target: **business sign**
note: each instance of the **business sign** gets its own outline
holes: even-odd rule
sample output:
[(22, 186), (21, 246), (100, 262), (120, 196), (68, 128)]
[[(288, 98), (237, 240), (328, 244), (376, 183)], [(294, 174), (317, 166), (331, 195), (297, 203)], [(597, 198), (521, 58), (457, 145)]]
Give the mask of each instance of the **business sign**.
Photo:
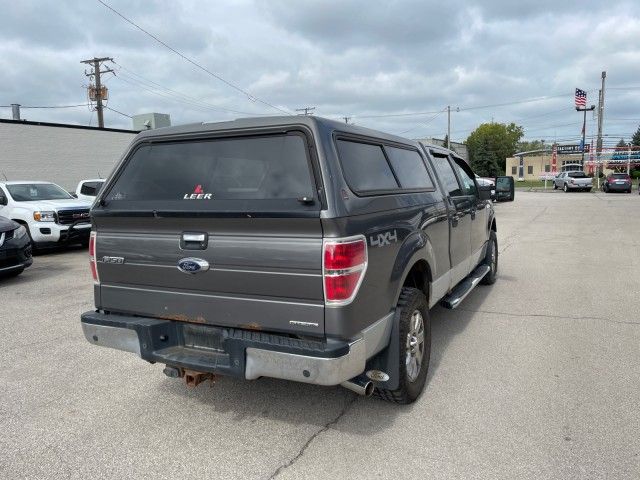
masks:
[(552, 156), (551, 171), (554, 175), (557, 171), (557, 145), (553, 144), (552, 152)]
[[(557, 154), (563, 155), (570, 154), (578, 154), (582, 153), (581, 144), (572, 144), (570, 145), (557, 145)], [(587, 154), (590, 150), (590, 145), (586, 143), (584, 150)]]

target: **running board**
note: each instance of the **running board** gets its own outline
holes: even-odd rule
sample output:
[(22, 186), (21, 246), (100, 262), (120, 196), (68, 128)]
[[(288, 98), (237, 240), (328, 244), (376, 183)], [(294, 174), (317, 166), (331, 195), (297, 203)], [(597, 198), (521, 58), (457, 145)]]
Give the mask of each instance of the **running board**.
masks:
[(489, 265), (484, 264), (477, 266), (474, 271), (457, 285), (455, 286), (453, 290), (442, 299), (440, 303), (444, 307), (450, 309), (455, 309), (474, 288), (475, 288), (485, 275), (489, 273), (491, 269)]

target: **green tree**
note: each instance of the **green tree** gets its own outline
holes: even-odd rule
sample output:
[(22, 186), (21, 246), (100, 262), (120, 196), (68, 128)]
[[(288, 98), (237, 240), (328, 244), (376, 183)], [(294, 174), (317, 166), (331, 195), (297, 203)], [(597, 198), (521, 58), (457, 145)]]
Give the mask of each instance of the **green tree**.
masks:
[(523, 128), (513, 123), (508, 124), (495, 123), (483, 123), (473, 131), (469, 136), (466, 141), (470, 161), (472, 168), (476, 168), (476, 158), (482, 144), (487, 151), (491, 153), (496, 161), (497, 169), (491, 172), (482, 172), (486, 175), (504, 175), (506, 163), (506, 158), (511, 156), (518, 150), (517, 147), (524, 134)]
[(503, 174), (505, 172), (500, 170), (500, 166), (497, 158), (494, 152), (490, 149), (488, 137), (487, 139), (486, 137), (481, 139), (477, 147), (472, 164), (473, 169), (479, 176), (495, 177)]
[(540, 150), (543, 150), (545, 146), (545, 140), (534, 140), (530, 141), (522, 141), (518, 142), (517, 146), (517, 150), (521, 152)]
[(631, 142), (633, 146), (640, 146), (640, 125), (632, 137)]
[(627, 148), (627, 144), (623, 138), (621, 138), (617, 144), (616, 147), (621, 149), (623, 148)]

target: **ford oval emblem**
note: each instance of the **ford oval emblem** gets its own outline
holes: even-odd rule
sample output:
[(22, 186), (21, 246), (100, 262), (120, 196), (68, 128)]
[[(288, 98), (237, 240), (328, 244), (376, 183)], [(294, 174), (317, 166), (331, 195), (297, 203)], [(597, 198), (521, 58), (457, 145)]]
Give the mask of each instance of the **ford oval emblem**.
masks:
[(193, 274), (206, 271), (209, 269), (209, 263), (205, 260), (197, 258), (186, 258), (179, 260), (177, 268), (184, 273), (188, 273)]

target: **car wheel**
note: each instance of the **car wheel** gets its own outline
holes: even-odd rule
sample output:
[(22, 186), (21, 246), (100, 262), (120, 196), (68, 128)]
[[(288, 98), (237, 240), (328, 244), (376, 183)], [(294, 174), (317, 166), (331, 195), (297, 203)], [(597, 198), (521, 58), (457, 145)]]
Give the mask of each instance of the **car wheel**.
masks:
[(494, 284), (497, 278), (498, 262), (498, 246), (496, 233), (491, 230), (485, 257), (484, 264), (489, 265), (490, 271), (482, 279), (480, 283), (485, 285), (489, 285)]
[(592, 190), (592, 188), (590, 188), (586, 189), (587, 192), (591, 192)]
[(556, 190), (558, 187), (554, 181), (553, 185), (553, 189)]
[(568, 191), (568, 187), (566, 183), (565, 183), (563, 187), (563, 190), (566, 194)]
[(400, 349), (399, 370), (399, 387), (395, 390), (389, 390), (376, 388), (375, 395), (387, 401), (402, 404), (408, 404), (414, 402), (422, 392), (426, 381), (429, 365), (431, 345), (431, 334), (428, 305), (425, 295), (418, 289), (406, 287), (402, 289), (394, 317), (398, 321)]

